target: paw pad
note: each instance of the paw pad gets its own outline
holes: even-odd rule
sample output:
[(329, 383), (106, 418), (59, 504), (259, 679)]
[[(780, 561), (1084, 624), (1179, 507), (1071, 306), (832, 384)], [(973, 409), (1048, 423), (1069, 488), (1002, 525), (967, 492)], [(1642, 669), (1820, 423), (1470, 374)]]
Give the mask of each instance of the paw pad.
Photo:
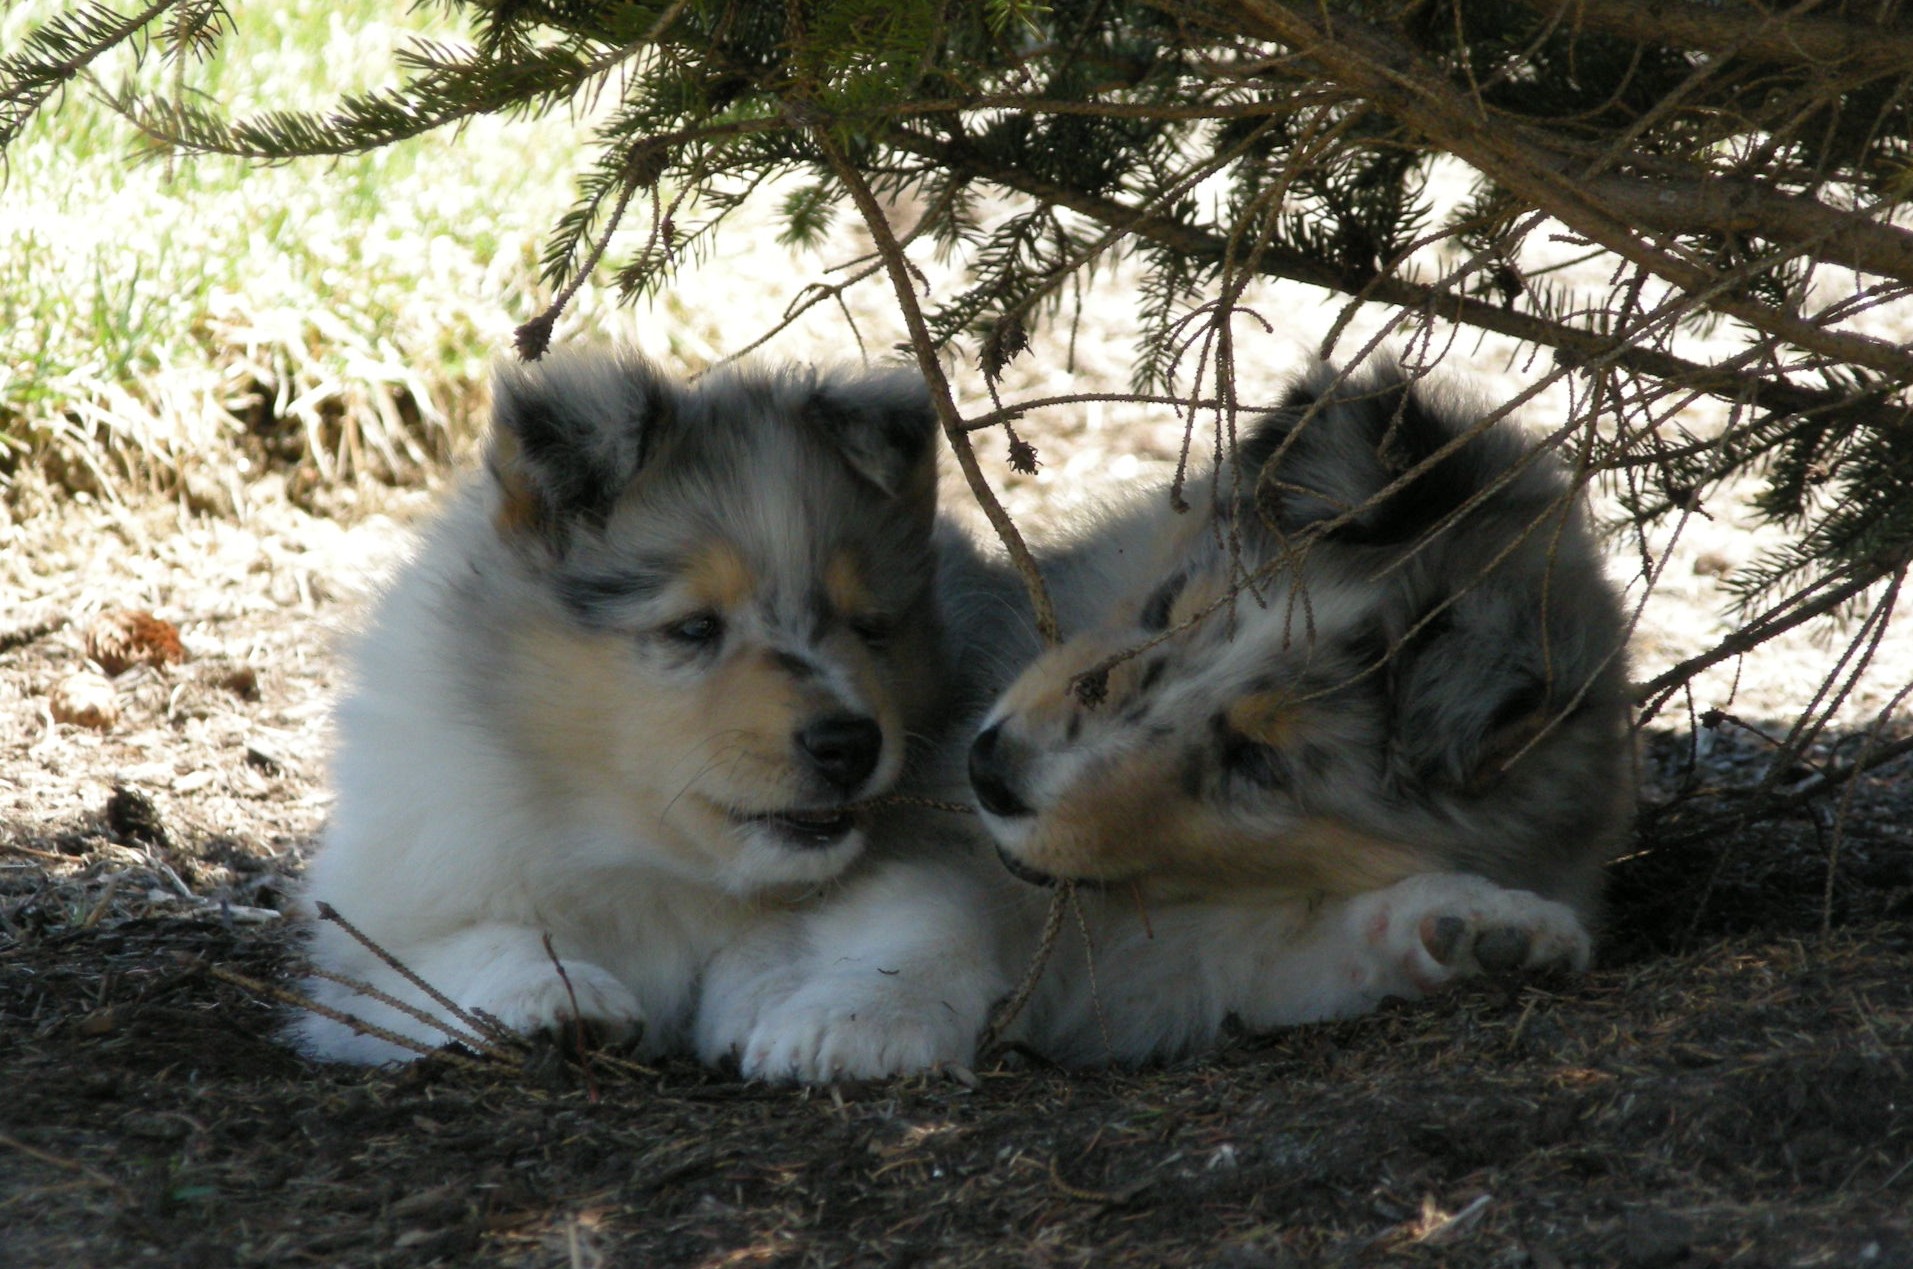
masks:
[(1450, 915), (1438, 916), (1431, 915), (1423, 919), (1420, 929), (1420, 936), (1424, 947), (1435, 961), (1443, 965), (1452, 965), (1468, 928), (1467, 922), (1462, 918)]
[(1473, 951), (1476, 960), (1483, 970), (1492, 974), (1504, 974), (1519, 970), (1528, 964), (1533, 943), (1528, 931), (1514, 927), (1497, 927), (1483, 931), (1475, 940)]
[(1591, 941), (1572, 909), (1529, 892), (1503, 888), (1482, 878), (1464, 874), (1430, 874), (1409, 879), (1366, 897), (1357, 919), (1363, 941), (1386, 961), (1399, 993), (1425, 995), (1457, 979), (1482, 974), (1501, 976), (1553, 968), (1580, 968), (1586, 965)]

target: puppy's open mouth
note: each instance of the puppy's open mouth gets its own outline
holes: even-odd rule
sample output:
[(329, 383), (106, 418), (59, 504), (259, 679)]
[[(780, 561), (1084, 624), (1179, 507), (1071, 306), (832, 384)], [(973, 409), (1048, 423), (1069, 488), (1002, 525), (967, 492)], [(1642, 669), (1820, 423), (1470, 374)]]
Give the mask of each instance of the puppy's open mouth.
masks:
[(850, 809), (838, 807), (813, 810), (788, 810), (779, 812), (735, 815), (742, 822), (759, 824), (769, 827), (787, 844), (797, 848), (821, 848), (831, 846), (842, 840), (856, 825), (856, 817)]

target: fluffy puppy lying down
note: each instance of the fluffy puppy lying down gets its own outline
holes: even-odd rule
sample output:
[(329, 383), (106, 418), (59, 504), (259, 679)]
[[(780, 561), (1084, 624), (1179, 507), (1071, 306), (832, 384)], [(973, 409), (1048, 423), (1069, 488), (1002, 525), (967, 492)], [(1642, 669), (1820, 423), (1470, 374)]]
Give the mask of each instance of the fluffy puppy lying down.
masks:
[(972, 871), (957, 886), (910, 863), (887, 866), (838, 903), (755, 930), (719, 968), (698, 1032), (706, 1057), (735, 1053), (747, 1075), (808, 1080), (874, 1075), (970, 1058), (988, 1007), (1024, 972), (1048, 898), (1036, 881), (1078, 879), (1088, 944), (1066, 923), (1059, 952), (1009, 1036), (1062, 1062), (1134, 1061), (1201, 1049), (1232, 1019), (1252, 1029), (1357, 1014), (1390, 996), (1416, 997), (1465, 974), (1586, 964), (1602, 866), (1623, 837), (1633, 801), (1621, 618), (1577, 496), (1557, 464), (1510, 429), (1430, 399), (1392, 369), (1340, 384), (1324, 369), (1245, 433), (1234, 462), (1216, 474), (1217, 505), (1178, 516), (1159, 491), (1041, 559), (1068, 641), (1040, 657), (1013, 577), (975, 558), (946, 554), (940, 590), (969, 678), (1001, 693), (945, 764), (966, 772), (1003, 870)]
[[(336, 803), (307, 890), (452, 999), (523, 1031), (554, 1026), (573, 1011), (612, 1034), (640, 1029), (650, 1051), (686, 1044), (702, 969), (715, 950), (757, 921), (776, 920), (854, 865), (873, 826), (853, 805), (892, 786), (912, 739), (939, 716), (930, 539), (934, 515), (934, 419), (914, 378), (731, 374), (683, 388), (634, 359), (589, 354), (501, 372), (486, 470), (456, 494), (383, 598), (351, 657), (353, 686), (337, 712)], [(318, 924), (314, 963), (433, 1012), (437, 1008), (337, 927)], [(299, 1023), (303, 1046), (320, 1057), (369, 1062), (412, 1056), (409, 1051), (318, 1016)], [(443, 1032), (322, 978), (311, 987), (318, 1000), (435, 1047)], [(570, 979), (567, 989), (543, 943), (547, 934)]]

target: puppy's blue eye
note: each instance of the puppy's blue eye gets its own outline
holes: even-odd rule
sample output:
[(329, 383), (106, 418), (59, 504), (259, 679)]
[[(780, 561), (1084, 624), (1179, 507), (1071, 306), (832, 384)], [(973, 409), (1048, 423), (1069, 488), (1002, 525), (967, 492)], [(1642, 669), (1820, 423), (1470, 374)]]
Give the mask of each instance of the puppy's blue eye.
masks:
[(665, 627), (663, 633), (671, 640), (689, 646), (703, 646), (714, 642), (721, 637), (724, 629), (722, 620), (717, 615), (709, 613), (698, 613)]
[(881, 647), (888, 643), (894, 634), (894, 624), (887, 618), (875, 616), (864, 616), (851, 619), (848, 623), (851, 630), (858, 638), (874, 648)]

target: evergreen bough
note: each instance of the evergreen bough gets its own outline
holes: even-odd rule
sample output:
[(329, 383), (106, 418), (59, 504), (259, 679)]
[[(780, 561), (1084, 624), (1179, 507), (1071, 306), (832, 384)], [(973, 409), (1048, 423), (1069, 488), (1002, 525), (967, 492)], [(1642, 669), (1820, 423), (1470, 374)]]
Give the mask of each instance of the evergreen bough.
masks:
[[(895, 288), (958, 460), (1015, 555), (1021, 539), (984, 484), (969, 439), (986, 425), (1010, 429), (1024, 402), (966, 421), (952, 404), (937, 352), (959, 347), (992, 385), (1044, 324), (1067, 323), (1081, 279), (1121, 256), (1135, 268), (1143, 330), (1132, 389), (1180, 399), (1232, 436), (1234, 401), (1229, 325), (1251, 280), (1288, 278), (1394, 311), (1393, 340), (1435, 359), (1454, 327), (1496, 332), (1552, 354), (1546, 382), (1569, 378), (1576, 410), (1555, 435), (1586, 474), (1607, 473), (1636, 527), (1649, 580), (1659, 568), (1644, 528), (1705, 511), (1731, 482), (1758, 473), (1757, 513), (1789, 538), (1733, 576), (1745, 623), (1719, 646), (1641, 684), (1649, 715), (1676, 698), (1695, 673), (1811, 619), (1857, 620), (1857, 634), (1810, 707), (1781, 743), (1767, 788), (1806, 750), (1867, 667), (1913, 559), (1913, 348), (1869, 331), (1865, 316), (1913, 288), (1913, 234), (1900, 225), (1913, 187), (1913, 23), (1895, 0), (1768, 5), (1732, 0), (440, 0), (470, 19), (470, 43), (416, 41), (403, 55), (404, 82), (309, 111), (227, 118), (187, 94), (98, 81), (88, 68), (122, 45), (181, 63), (209, 56), (243, 14), (212, 0), (157, 0), (127, 13), (92, 2), (44, 24), (0, 62), (0, 152), (33, 114), (84, 79), (166, 152), (233, 154), (267, 162), (364, 151), (482, 114), (598, 106), (594, 154), (542, 260), (557, 303), (520, 328), (520, 350), (536, 357), (579, 281), (604, 264), (630, 296), (654, 290), (776, 178), (787, 239), (819, 242), (848, 205), (867, 222)], [(964, 255), (966, 289), (923, 299), (902, 252), (918, 239)], [(1608, 265), (1598, 286), (1568, 284), (1536, 263), (1540, 239), (1576, 241)], [(1443, 155), (1461, 160), (1474, 184), (1460, 205), (1435, 207), (1424, 184)], [(1829, 788), (1910, 746), (1883, 737), (1884, 713), (1855, 760), (1821, 775)], [(1700, 397), (1727, 403), (1726, 427), (1690, 432), (1679, 412)], [(882, 200), (906, 197), (922, 212), (899, 241), (885, 220)], [(637, 247), (603, 259), (619, 224), (643, 228)], [(1356, 357), (1338, 321), (1320, 351), (1344, 363)], [(1424, 248), (1446, 240), (1455, 264), (1431, 272)], [(1009, 429), (1011, 461), (1028, 469), (1035, 451)]]

